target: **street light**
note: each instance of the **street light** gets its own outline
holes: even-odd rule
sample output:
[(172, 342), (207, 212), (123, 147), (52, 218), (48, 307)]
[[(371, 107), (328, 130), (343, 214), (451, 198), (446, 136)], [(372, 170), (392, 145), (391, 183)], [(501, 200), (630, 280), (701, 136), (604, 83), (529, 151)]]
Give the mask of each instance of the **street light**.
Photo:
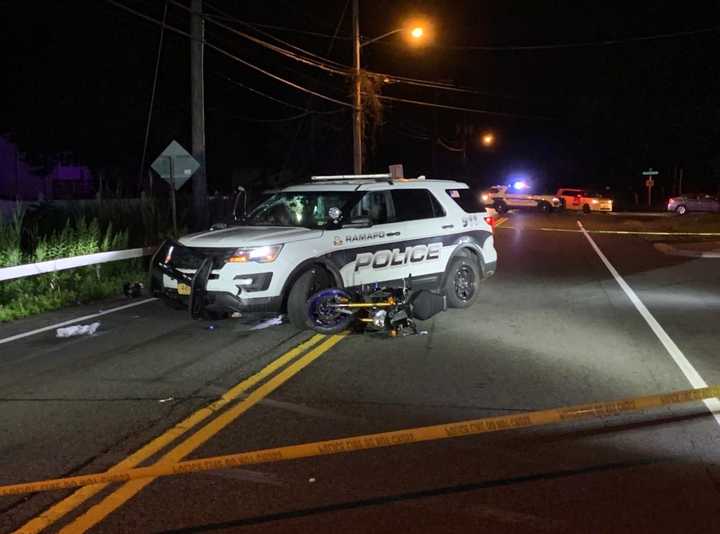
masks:
[(495, 136), (492, 132), (488, 132), (484, 134), (483, 134), (481, 138), (481, 142), (483, 146), (487, 148), (492, 147), (495, 143)]
[(419, 26), (415, 26), (413, 27), (403, 27), (392, 30), (374, 38), (361, 42), (360, 45), (361, 48), (378, 41), (386, 38), (392, 35), (403, 32), (407, 32), (410, 37), (414, 40), (418, 41), (425, 36), (425, 31), (423, 27)]
[(361, 43), (359, 28), (359, 0), (353, 0), (353, 25), (354, 59), (353, 124), (353, 168), (355, 174), (362, 174), (363, 170), (363, 108), (361, 82), (361, 48), (395, 34), (404, 33), (408, 36), (410, 41), (418, 44), (426, 39), (427, 30), (424, 24), (416, 20), (405, 26), (397, 28), (379, 36)]

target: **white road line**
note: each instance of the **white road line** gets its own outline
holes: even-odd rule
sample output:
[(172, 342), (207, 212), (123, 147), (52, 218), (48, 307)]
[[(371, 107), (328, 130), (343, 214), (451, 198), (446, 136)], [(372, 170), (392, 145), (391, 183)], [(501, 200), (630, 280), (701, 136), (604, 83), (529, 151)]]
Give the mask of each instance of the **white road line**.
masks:
[[(706, 382), (647, 308), (634, 291), (626, 282), (603, 253), (584, 227), (581, 222), (577, 221), (581, 231), (606, 267), (662, 344), (694, 389), (709, 387)], [(712, 398), (703, 401), (714, 417), (716, 421), (720, 426), (720, 401), (716, 398)]]
[(37, 329), (0, 339), (0, 344), (8, 343), (20, 339), (44, 332), (82, 321), (90, 320), (91, 319), (127, 309), (158, 300), (157, 298), (150, 298), (140, 301), (102, 311), (97, 313), (76, 318)]

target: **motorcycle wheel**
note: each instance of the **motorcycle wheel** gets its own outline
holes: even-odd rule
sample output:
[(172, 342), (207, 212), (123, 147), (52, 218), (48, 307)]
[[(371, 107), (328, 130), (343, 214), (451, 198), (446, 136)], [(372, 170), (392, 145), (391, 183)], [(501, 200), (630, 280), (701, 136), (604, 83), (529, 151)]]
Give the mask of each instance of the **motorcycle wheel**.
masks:
[(347, 329), (355, 321), (355, 314), (353, 310), (337, 308), (332, 305), (337, 304), (353, 302), (350, 294), (343, 290), (335, 288), (323, 290), (311, 296), (306, 303), (306, 321), (308, 327), (317, 332), (325, 334), (335, 334)]

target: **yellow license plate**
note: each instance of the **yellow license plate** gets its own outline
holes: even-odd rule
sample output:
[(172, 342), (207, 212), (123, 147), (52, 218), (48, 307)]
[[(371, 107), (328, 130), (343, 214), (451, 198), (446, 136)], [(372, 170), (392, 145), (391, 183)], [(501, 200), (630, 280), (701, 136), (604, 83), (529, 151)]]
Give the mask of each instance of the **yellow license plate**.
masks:
[(191, 288), (190, 286), (185, 284), (179, 283), (177, 286), (177, 291), (179, 295), (190, 295), (191, 293)]

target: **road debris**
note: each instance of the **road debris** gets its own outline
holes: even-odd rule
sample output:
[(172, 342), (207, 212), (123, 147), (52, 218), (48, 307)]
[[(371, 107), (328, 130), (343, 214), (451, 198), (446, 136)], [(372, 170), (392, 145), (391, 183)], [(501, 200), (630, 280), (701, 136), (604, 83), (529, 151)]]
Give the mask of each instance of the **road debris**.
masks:
[(100, 322), (96, 322), (86, 325), (75, 325), (67, 327), (61, 328), (56, 329), (56, 338), (65, 338), (82, 335), (92, 335), (96, 332), (100, 325)]
[(267, 328), (274, 326), (278, 326), (283, 323), (283, 319), (282, 315), (280, 315), (264, 321), (252, 327), (252, 330), (259, 330)]
[(127, 282), (123, 286), (123, 292), (126, 297), (131, 298), (136, 298), (142, 296), (143, 289), (144, 287), (142, 283), (138, 282), (133, 283)]

